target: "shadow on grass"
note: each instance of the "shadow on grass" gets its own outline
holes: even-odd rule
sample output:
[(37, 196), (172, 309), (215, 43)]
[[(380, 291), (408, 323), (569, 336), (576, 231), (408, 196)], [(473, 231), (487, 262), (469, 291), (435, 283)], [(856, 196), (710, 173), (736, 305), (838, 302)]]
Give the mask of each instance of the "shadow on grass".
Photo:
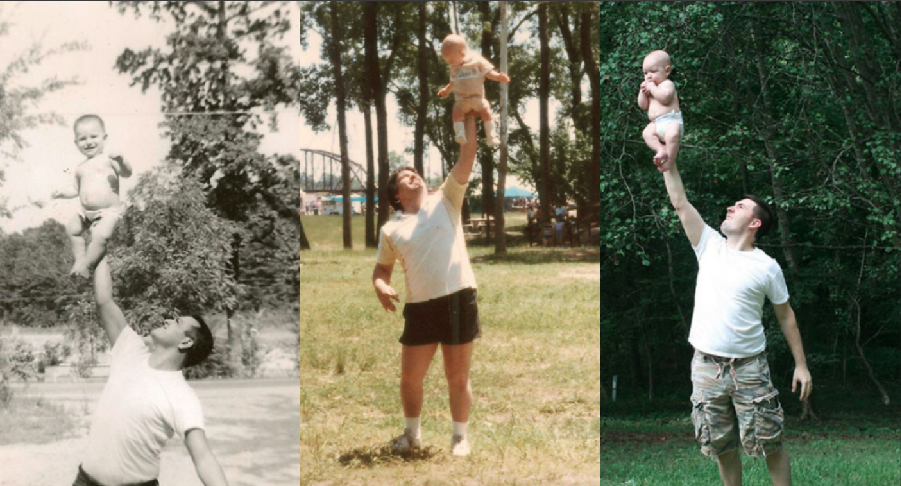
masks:
[(440, 451), (438, 448), (432, 446), (401, 453), (392, 451), (390, 446), (382, 446), (380, 447), (371, 447), (354, 449), (339, 456), (338, 460), (341, 465), (352, 468), (370, 468), (380, 466), (406, 463), (413, 462), (428, 461), (437, 456)]
[(543, 248), (535, 247), (533, 248), (525, 248), (509, 249), (506, 254), (500, 255), (493, 253), (474, 257), (470, 260), (474, 263), (507, 263), (530, 264), (565, 263), (600, 263), (600, 249), (589, 247), (563, 247)]

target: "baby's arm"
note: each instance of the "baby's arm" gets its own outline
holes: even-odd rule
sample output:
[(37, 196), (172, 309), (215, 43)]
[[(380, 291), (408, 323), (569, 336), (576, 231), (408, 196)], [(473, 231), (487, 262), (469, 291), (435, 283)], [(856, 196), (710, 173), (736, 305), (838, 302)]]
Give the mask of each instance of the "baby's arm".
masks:
[(56, 190), (52, 191), (50, 195), (51, 199), (70, 199), (75, 198), (79, 196), (79, 179), (77, 173), (72, 184)]
[(647, 92), (648, 90), (647, 85), (649, 84), (646, 80), (641, 83), (640, 89), (637, 100), (639, 107), (643, 110), (648, 110), (649, 108), (650, 100)]
[(672, 103), (675, 97), (675, 86), (673, 82), (667, 79), (658, 85), (651, 82), (647, 84), (647, 89), (651, 96), (657, 100), (662, 105), (667, 106)]
[(440, 97), (446, 97), (452, 92), (453, 88), (453, 81), (451, 81), (436, 94)]
[(509, 76), (505, 73), (500, 72), (496, 70), (486, 73), (485, 77), (494, 81), (503, 83), (507, 85), (510, 81)]
[(112, 163), (111, 165), (120, 177), (126, 178), (131, 176), (133, 172), (132, 166), (130, 164), (122, 155), (117, 152), (111, 152), (108, 154)]

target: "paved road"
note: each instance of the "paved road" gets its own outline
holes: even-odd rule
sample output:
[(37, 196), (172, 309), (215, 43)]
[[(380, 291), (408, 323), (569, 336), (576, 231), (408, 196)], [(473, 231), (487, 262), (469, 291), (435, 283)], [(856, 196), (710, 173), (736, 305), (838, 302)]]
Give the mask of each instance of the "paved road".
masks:
[[(201, 401), (204, 410), (208, 437), (231, 485), (297, 486), (300, 480), (300, 415), (299, 411), (300, 389), (299, 379), (237, 380), (216, 380), (191, 382)], [(40, 396), (64, 406), (80, 419), (74, 433), (55, 442), (43, 444), (19, 444), (0, 447), (0, 486), (42, 486), (71, 484), (80, 461), (80, 451), (85, 447), (90, 415), (102, 389), (103, 382), (32, 384), (19, 393), (32, 396)], [(186, 449), (180, 439), (172, 439), (163, 451), (160, 481), (163, 486), (202, 486)]]

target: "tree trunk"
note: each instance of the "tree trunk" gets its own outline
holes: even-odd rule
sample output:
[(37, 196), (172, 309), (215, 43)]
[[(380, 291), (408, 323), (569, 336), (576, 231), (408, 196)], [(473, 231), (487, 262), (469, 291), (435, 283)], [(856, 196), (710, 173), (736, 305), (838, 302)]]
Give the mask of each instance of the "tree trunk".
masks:
[[(495, 211), (495, 189), (494, 170), (495, 168), (493, 151), (487, 150), (481, 150), (479, 154), (479, 162), (481, 167), (482, 185), (482, 214), (486, 216), (492, 215)], [(490, 18), (491, 14), (489, 2), (476, 2), (481, 17), (483, 28), (481, 32), (481, 55), (488, 60), (492, 59), (491, 52), (491, 46), (493, 38), (493, 33), (490, 28)], [(486, 134), (492, 127), (483, 125), (483, 130)], [(490, 231), (486, 235), (488, 244), (490, 244)], [(493, 86), (489, 85), (485, 87), (493, 90)]]
[(600, 128), (601, 124), (600, 101), (601, 94), (600, 89), (600, 72), (598, 63), (595, 61), (591, 47), (591, 35), (592, 27), (598, 25), (599, 20), (593, 20), (591, 12), (587, 10), (581, 14), (581, 41), (580, 45), (582, 56), (588, 76), (591, 95), (591, 127), (592, 153), (587, 176), (588, 186), (588, 199), (589, 207), (600, 207), (600, 162), (601, 140)]
[[(508, 149), (507, 142), (507, 104), (508, 92), (506, 84), (500, 86), (501, 93), (499, 110), (500, 118), (500, 131), (499, 136), (501, 141), (500, 154), (498, 165), (498, 173), (497, 196), (501, 203), (496, 207), (495, 216), (496, 239), (495, 254), (505, 254), (507, 250), (505, 216), (504, 212), (505, 206), (505, 182), (507, 170)], [(500, 41), (500, 72), (507, 72), (507, 3), (503, 1), (499, 4), (500, 12), (501, 30)]]
[(365, 244), (367, 248), (373, 248), (377, 247), (377, 240), (374, 217), (375, 213), (375, 179), (374, 156), (373, 138), (371, 114), (371, 99), (368, 99), (363, 102), (362, 107), (364, 118), (366, 145), (366, 190), (365, 227)]
[(377, 227), (381, 228), (388, 219), (390, 205), (387, 199), (386, 191), (390, 168), (388, 160), (387, 131), (387, 114), (385, 97), (378, 56), (378, 12), (381, 2), (363, 2), (364, 49), (366, 53), (365, 60), (365, 78), (364, 85), (369, 85), (372, 91), (372, 97), (375, 101), (376, 109), (378, 144), (378, 214)]
[(540, 126), (539, 141), (541, 176), (538, 187), (542, 220), (548, 220), (551, 214), (551, 193), (553, 189), (550, 172), (549, 112), (550, 78), (550, 54), (548, 30), (548, 3), (541, 3), (538, 8), (540, 47), (540, 77), (539, 88)]
[(428, 114), (428, 104), (430, 97), (428, 79), (428, 65), (429, 45), (427, 39), (427, 2), (420, 2), (418, 6), (419, 21), (417, 33), (418, 41), (418, 59), (419, 103), (416, 113), (414, 136), (414, 168), (426, 179), (429, 174), (425, 174), (423, 161), (424, 155), (424, 137), (425, 125)]
[(334, 71), (336, 94), (336, 104), (339, 134), (339, 143), (341, 159), (341, 173), (343, 204), (343, 249), (353, 249), (352, 232), (352, 222), (353, 208), (352, 210), (350, 171), (347, 142), (345, 89), (342, 69), (341, 48), (341, 35), (342, 29), (339, 24), (338, 17), (338, 2), (333, 0), (330, 3), (330, 13), (332, 25), (332, 36), (330, 48), (332, 66)]

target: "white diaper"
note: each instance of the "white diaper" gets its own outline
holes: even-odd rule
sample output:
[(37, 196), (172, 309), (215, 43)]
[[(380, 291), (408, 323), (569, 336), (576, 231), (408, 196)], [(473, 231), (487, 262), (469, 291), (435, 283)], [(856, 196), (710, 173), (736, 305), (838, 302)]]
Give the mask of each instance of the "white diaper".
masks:
[(680, 130), (680, 139), (684, 134), (684, 126), (681, 112), (672, 111), (666, 114), (658, 116), (654, 121), (657, 135), (662, 140), (664, 140), (666, 131), (669, 126), (674, 123), (678, 123)]

